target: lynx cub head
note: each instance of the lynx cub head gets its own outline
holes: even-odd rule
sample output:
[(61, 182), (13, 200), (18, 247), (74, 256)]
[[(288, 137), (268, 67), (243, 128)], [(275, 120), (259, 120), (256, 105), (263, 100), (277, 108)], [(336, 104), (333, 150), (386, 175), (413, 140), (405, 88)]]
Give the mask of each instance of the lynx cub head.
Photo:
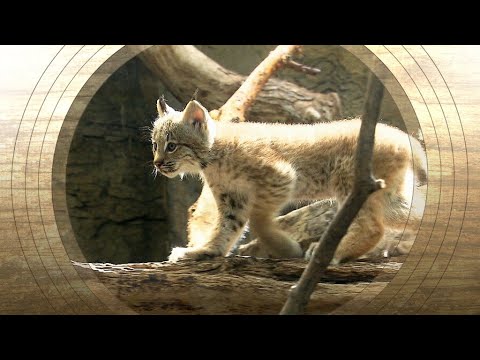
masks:
[(214, 140), (215, 132), (215, 125), (208, 112), (198, 101), (194, 100), (190, 101), (182, 112), (176, 111), (167, 105), (162, 97), (157, 102), (158, 117), (154, 124), (152, 132), (152, 148), (154, 159), (153, 161), (156, 171), (170, 178), (187, 173), (196, 174), (206, 167), (208, 162), (209, 152)]

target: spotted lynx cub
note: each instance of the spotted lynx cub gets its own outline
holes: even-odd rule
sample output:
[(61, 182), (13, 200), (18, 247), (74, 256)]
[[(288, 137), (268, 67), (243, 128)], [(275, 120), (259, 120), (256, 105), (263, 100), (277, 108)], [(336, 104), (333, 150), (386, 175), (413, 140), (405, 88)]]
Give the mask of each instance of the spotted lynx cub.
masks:
[[(158, 100), (157, 105), (159, 116), (152, 131), (153, 154), (156, 171), (170, 178), (187, 173), (199, 175), (210, 187), (218, 208), (218, 222), (208, 235), (200, 240), (197, 233), (186, 248), (174, 248), (168, 260), (173, 261), (184, 258), (197, 259), (212, 256), (223, 256), (241, 235), (247, 222), (250, 228), (257, 236), (257, 242), (240, 247), (240, 254), (261, 256), (267, 253), (272, 257), (302, 257), (303, 253), (299, 245), (276, 226), (274, 219), (282, 207), (290, 201), (336, 198), (340, 205), (346, 198), (354, 181), (354, 157), (357, 139), (361, 123), (359, 119), (309, 125), (298, 125), (216, 122), (209, 115), (208, 111), (197, 101), (193, 100), (188, 103), (183, 112), (174, 111), (162, 100)], [(384, 234), (384, 227), (404, 227), (407, 219), (410, 225), (420, 218), (424, 206), (411, 206), (414, 182), (426, 174), (425, 155), (418, 141), (399, 130), (382, 124), (377, 124), (373, 165), (374, 176), (385, 180), (386, 188), (373, 193), (363, 206), (338, 248), (333, 259), (334, 263), (356, 259), (375, 247)]]

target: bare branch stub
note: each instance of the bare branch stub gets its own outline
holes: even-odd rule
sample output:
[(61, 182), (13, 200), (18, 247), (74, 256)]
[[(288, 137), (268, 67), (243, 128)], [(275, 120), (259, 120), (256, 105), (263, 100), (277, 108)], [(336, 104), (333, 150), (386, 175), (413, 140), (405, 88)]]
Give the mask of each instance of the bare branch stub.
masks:
[(311, 75), (316, 75), (320, 73), (321, 69), (316, 68), (305, 65), (295, 61), (290, 58), (286, 60), (285, 66), (295, 70), (301, 72)]
[(355, 176), (355, 181), (353, 189), (345, 203), (337, 214), (320, 240), (319, 245), (315, 250), (308, 265), (297, 284), (292, 287), (286, 302), (280, 314), (285, 315), (303, 314), (312, 293), (331, 261), (340, 242), (364, 203), (370, 194), (385, 186), (383, 180), (375, 180), (371, 171), (376, 124), (378, 119), (384, 89), (382, 83), (372, 74), (369, 79), (367, 97), (356, 149)]

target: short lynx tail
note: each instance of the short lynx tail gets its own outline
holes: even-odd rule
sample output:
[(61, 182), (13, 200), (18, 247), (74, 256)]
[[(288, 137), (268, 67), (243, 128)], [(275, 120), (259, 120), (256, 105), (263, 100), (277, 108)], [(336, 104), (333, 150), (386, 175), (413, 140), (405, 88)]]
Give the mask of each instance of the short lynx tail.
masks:
[(427, 160), (425, 151), (421, 144), (418, 140), (411, 136), (409, 136), (411, 145), (413, 161), (413, 166), (416, 182), (416, 186), (421, 186), (426, 184), (428, 171), (427, 170)]
[(388, 192), (385, 193), (386, 198), (385, 217), (388, 227), (400, 229), (404, 229), (407, 221), (407, 227), (414, 229), (418, 226), (423, 214), (425, 206), (425, 185), (427, 181), (427, 163), (426, 154), (420, 142), (416, 139), (410, 136), (409, 138), (411, 146), (412, 155), (411, 162), (411, 168), (405, 174), (401, 191), (392, 193)]

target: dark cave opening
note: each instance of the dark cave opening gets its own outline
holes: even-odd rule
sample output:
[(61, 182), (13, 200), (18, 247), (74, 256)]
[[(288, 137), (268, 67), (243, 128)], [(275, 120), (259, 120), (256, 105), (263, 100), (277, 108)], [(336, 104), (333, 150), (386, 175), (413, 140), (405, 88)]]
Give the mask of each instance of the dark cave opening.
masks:
[(134, 58), (125, 64), (106, 81), (89, 103), (78, 124), (71, 144), (67, 166), (67, 203), (71, 222), (78, 244), (88, 261), (121, 263), (130, 262), (161, 261), (166, 259), (173, 245), (186, 245), (186, 211), (199, 193), (201, 186), (195, 179), (169, 180), (163, 177), (154, 177), (152, 173), (150, 140), (144, 126), (149, 126), (156, 116), (155, 102), (160, 92), (167, 95), (171, 104), (179, 106), (175, 99), (138, 59)]

